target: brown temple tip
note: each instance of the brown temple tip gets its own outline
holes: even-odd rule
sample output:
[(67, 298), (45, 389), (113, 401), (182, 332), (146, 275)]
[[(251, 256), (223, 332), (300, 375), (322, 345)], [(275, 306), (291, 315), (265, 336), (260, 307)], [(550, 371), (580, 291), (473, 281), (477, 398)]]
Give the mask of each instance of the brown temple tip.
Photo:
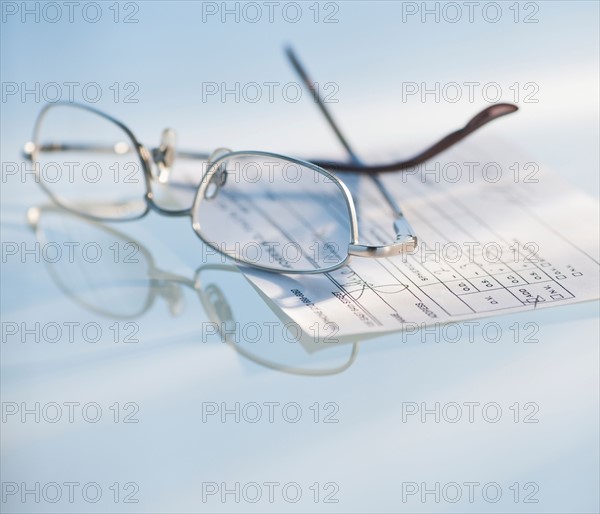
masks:
[(465, 128), (470, 130), (474, 130), (493, 120), (505, 115), (518, 111), (518, 106), (507, 103), (499, 103), (490, 106), (480, 112), (471, 119)]

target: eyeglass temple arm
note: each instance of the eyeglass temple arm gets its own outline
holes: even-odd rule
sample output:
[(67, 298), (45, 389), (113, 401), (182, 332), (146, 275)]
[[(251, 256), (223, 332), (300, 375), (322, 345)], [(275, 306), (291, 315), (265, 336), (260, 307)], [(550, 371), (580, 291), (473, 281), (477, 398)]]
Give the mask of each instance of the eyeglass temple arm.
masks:
[[(451, 133), (418, 154), (409, 159), (381, 165), (371, 165), (359, 164), (353, 158), (351, 164), (337, 161), (327, 161), (316, 159), (309, 159), (312, 163), (330, 170), (340, 172), (362, 172), (375, 173), (401, 171), (413, 168), (423, 163), (459, 142), (486, 124), (494, 120), (517, 111), (518, 107), (514, 104), (498, 103), (485, 108), (477, 114), (462, 128)], [(45, 152), (62, 151), (83, 151), (109, 153), (115, 153), (114, 147), (97, 145), (57, 144), (42, 145), (37, 149)], [(176, 156), (191, 159), (206, 160), (211, 154), (204, 152), (199, 152), (176, 150)], [(340, 132), (336, 125), (330, 123), (338, 138), (349, 154), (354, 155), (346, 140)], [(23, 157), (30, 160), (35, 149), (33, 143), (28, 143), (23, 152)], [(324, 110), (322, 103), (316, 103), (328, 121), (331, 117), (328, 111)], [(311, 86), (311, 91), (316, 91)]]
[(451, 133), (417, 155), (407, 160), (381, 165), (374, 166), (361, 164), (359, 160), (330, 114), (321, 98), (313, 82), (291, 47), (286, 47), (285, 52), (291, 64), (305, 85), (311, 92), (320, 110), (351, 158), (352, 163), (344, 163), (333, 161), (310, 160), (315, 164), (333, 171), (362, 172), (368, 172), (373, 173), (398, 171), (411, 168), (426, 161), (450, 147), (491, 121), (500, 117), (517, 111), (518, 107), (514, 104), (500, 103), (489, 106), (477, 114), (462, 128)]
[[(363, 172), (376, 173), (400, 171), (413, 168), (423, 163), (457, 143), (488, 123), (503, 116), (516, 112), (518, 108), (515, 104), (500, 103), (489, 106), (478, 113), (462, 128), (451, 133), (418, 154), (409, 159), (381, 165), (370, 165), (360, 164), (351, 148), (322, 102), (317, 102), (318, 106), (346, 150), (352, 158), (352, 163), (347, 163), (336, 161), (325, 161), (317, 159), (310, 159), (314, 164), (332, 171), (345, 172)], [(115, 152), (115, 148), (110, 146), (75, 144), (47, 144), (36, 148), (45, 152), (60, 151), (99, 151), (105, 153)], [(318, 93), (313, 84), (300, 66), (292, 50), (289, 47), (286, 51), (294, 67), (298, 72), (311, 92), (317, 97)], [(183, 158), (205, 160), (209, 157), (210, 153), (176, 150), (176, 155)], [(26, 144), (23, 153), (24, 158), (31, 160), (33, 152), (37, 150), (32, 142)]]
[[(31, 160), (35, 151), (52, 152), (68, 151), (91, 152), (125, 154), (133, 148), (128, 144), (123, 142), (123, 150), (119, 150), (119, 143), (113, 146), (105, 145), (92, 145), (84, 144), (58, 143), (44, 144), (37, 147), (32, 141), (25, 144), (22, 155), (26, 160)], [(210, 153), (176, 150), (175, 152), (178, 157), (191, 159), (206, 160), (210, 157)], [(150, 150), (153, 155), (161, 149), (158, 148)]]
[[(360, 165), (360, 160), (353, 150), (343, 134), (342, 133), (322, 100), (314, 82), (310, 78), (305, 68), (303, 67), (291, 46), (286, 46), (285, 51), (286, 55), (292, 66), (302, 81), (305, 86), (312, 94), (319, 109), (334, 132), (336, 136), (345, 149), (354, 164), (361, 169), (365, 166)], [(310, 160), (315, 164), (320, 165), (318, 161)], [(345, 164), (337, 162), (337, 165), (343, 166)]]
[[(23, 158), (29, 161), (33, 161), (33, 155), (35, 151), (51, 152), (69, 151), (102, 153), (111, 154), (109, 153), (120, 155), (127, 153), (132, 148), (126, 143), (122, 143), (127, 146), (118, 151), (118, 146), (77, 144), (62, 144), (54, 143), (37, 146), (31, 142), (26, 143), (22, 153)], [(189, 159), (208, 160), (211, 154), (206, 153), (183, 151), (175, 151), (176, 156)], [(169, 184), (173, 187), (192, 190), (197, 188), (196, 184), (174, 180), (169, 180)], [(151, 150), (155, 162), (159, 162), (161, 158), (161, 148), (156, 148)]]
[(519, 109), (516, 105), (505, 103), (499, 103), (488, 107), (478, 113), (462, 128), (453, 132), (418, 154), (409, 159), (381, 165), (361, 165), (331, 161), (322, 161), (318, 160), (310, 161), (317, 165), (333, 171), (342, 172), (357, 172), (380, 173), (401, 171), (413, 168), (427, 161), (465, 138), (486, 124), (498, 118), (513, 113)]
[[(412, 251), (416, 248), (417, 240), (414, 231), (405, 217), (398, 203), (382, 181), (378, 174), (372, 172), (368, 177), (374, 182), (394, 212), (394, 230), (397, 235), (395, 243), (381, 246), (367, 246), (356, 243), (349, 246), (349, 254), (368, 257), (385, 257)], [(308, 74), (291, 48), (287, 46), (286, 53), (292, 65), (302, 80), (305, 86), (311, 91), (320, 110), (346, 150), (353, 164), (363, 170), (364, 166), (358, 156), (353, 150), (325, 105)]]

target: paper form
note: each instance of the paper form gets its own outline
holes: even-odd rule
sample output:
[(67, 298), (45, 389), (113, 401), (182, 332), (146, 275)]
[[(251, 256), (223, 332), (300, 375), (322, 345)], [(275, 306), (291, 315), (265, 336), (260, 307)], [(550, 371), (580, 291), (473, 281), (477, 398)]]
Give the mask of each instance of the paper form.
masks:
[[(378, 259), (354, 257), (342, 268), (320, 275), (283, 275), (242, 267), (248, 279), (309, 334), (321, 337), (348, 338), (404, 329), (409, 324), (428, 325), (591, 300), (599, 298), (598, 202), (569, 185), (537, 163), (525, 159), (506, 145), (493, 140), (482, 149), (480, 137), (477, 145), (467, 141), (436, 160), (410, 172), (383, 175), (385, 184), (397, 199), (419, 238), (418, 250), (414, 254)], [(391, 211), (372, 182), (365, 176), (339, 174), (352, 191), (359, 214), (361, 244), (385, 244), (394, 240)]]

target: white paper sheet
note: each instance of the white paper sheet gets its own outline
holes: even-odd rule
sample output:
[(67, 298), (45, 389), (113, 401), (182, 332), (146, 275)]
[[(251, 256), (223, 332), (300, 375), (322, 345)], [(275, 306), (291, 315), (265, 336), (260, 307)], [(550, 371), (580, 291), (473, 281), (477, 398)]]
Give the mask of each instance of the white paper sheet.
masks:
[[(347, 265), (330, 273), (315, 275), (284, 275), (242, 268), (249, 280), (310, 335), (337, 340), (435, 324), (597, 299), (599, 295), (598, 202), (566, 183), (543, 166), (525, 158), (507, 144), (489, 139), (483, 151), (479, 138), (444, 154), (441, 158), (408, 173), (384, 175), (385, 184), (399, 201), (419, 239), (418, 251), (411, 255), (380, 259), (353, 257)], [(394, 240), (391, 211), (372, 182), (364, 176), (339, 175), (350, 187), (358, 207), (361, 244), (385, 244)]]

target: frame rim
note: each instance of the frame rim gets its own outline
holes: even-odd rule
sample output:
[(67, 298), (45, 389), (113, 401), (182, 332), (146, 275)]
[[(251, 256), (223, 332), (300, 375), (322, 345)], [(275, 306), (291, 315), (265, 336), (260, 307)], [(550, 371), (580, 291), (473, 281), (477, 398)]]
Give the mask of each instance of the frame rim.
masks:
[[(347, 186), (334, 175), (321, 167), (310, 162), (276, 153), (264, 151), (234, 151), (220, 157), (212, 162), (202, 178), (190, 210), (193, 230), (202, 242), (220, 254), (240, 264), (265, 271), (286, 274), (317, 274), (330, 272), (345, 265), (351, 257), (350, 248), (358, 243), (358, 224), (355, 205), (352, 195)], [(345, 257), (340, 262), (326, 268), (318, 268), (306, 270), (290, 270), (249, 262), (240, 258), (225, 254), (202, 234), (202, 227), (199, 219), (198, 208), (204, 198), (204, 194), (219, 164), (224, 160), (234, 157), (242, 157), (245, 156), (255, 156), (270, 157), (294, 163), (312, 170), (331, 180), (341, 192), (348, 210), (350, 225), (350, 239)]]
[(143, 170), (145, 188), (145, 192), (141, 199), (144, 203), (144, 210), (140, 213), (132, 217), (112, 218), (98, 216), (75, 209), (67, 205), (58, 198), (48, 187), (42, 179), (39, 170), (36, 165), (35, 173), (38, 183), (43, 190), (57, 205), (73, 214), (95, 221), (104, 222), (121, 222), (134, 221), (142, 218), (147, 215), (151, 207), (150, 202), (152, 202), (151, 173), (149, 158), (149, 153), (142, 143), (139, 142), (133, 133), (126, 125), (115, 118), (101, 111), (90, 106), (74, 102), (59, 101), (58, 102), (46, 104), (39, 113), (34, 124), (34, 128), (32, 136), (32, 140), (34, 147), (30, 155), (30, 161), (35, 164), (39, 164), (39, 150), (38, 139), (41, 125), (48, 111), (56, 107), (72, 107), (84, 110), (97, 115), (114, 124), (123, 131), (130, 138), (133, 148), (136, 152)]

